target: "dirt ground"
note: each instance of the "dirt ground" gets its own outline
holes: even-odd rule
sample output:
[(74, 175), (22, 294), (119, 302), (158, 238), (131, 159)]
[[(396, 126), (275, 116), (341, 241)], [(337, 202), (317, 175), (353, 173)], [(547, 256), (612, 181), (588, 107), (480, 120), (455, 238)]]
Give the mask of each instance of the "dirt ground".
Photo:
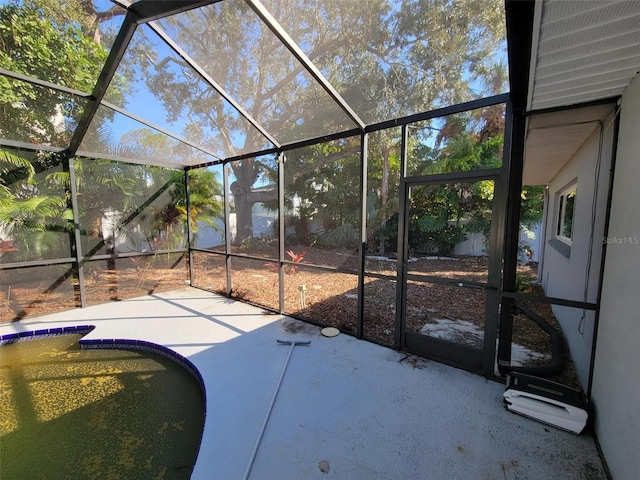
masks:
[[(294, 247), (289, 250), (296, 256), (305, 253), (301, 261), (285, 267), (284, 284), (284, 309), (285, 313), (321, 326), (334, 326), (347, 333), (356, 334), (358, 262), (354, 251), (329, 252), (325, 250)], [(420, 333), (428, 325), (446, 321), (459, 323), (471, 330), (484, 328), (486, 295), (483, 290), (414, 281), (409, 281), (407, 289), (406, 316), (406, 330)], [(363, 338), (384, 345), (393, 346), (395, 333), (396, 299), (396, 260), (373, 256), (367, 258), (365, 265), (363, 331)], [(276, 311), (279, 307), (279, 296), (277, 262), (267, 258), (263, 260), (232, 258), (231, 296)], [(408, 265), (409, 274), (458, 280), (462, 282), (483, 283), (487, 280), (488, 268), (485, 259), (473, 257), (440, 258), (423, 257), (411, 259)], [(524, 359), (522, 366), (547, 365), (551, 359), (551, 338), (532, 319), (521, 314), (514, 316), (513, 331), (513, 342), (538, 355)], [(199, 254), (194, 257), (196, 275), (194, 285), (223, 293), (227, 290), (223, 257)], [(519, 267), (518, 276), (523, 291), (545, 295), (539, 286), (535, 292), (527, 284), (536, 278), (537, 265), (524, 265)], [(579, 388), (575, 372), (565, 345), (566, 368), (551, 379)], [(549, 305), (535, 303), (532, 308), (559, 332), (560, 327)], [(480, 346), (476, 330), (458, 337), (453, 341)], [(331, 271), (312, 268), (310, 264), (338, 268), (342, 271)], [(261, 254), (252, 250), (251, 255)]]
[[(89, 306), (184, 287), (188, 279), (188, 272), (183, 254), (169, 254), (152, 256), (124, 258), (113, 261), (101, 260), (86, 263), (84, 269), (86, 302)], [(71, 269), (65, 265), (57, 265), (4, 271), (0, 273), (0, 323), (16, 321), (29, 317), (71, 309), (80, 306), (79, 288)]]
[[(358, 308), (358, 260), (354, 252), (295, 247), (287, 250), (291, 263), (285, 267), (284, 284), (284, 309), (285, 313), (321, 326), (334, 326), (346, 333), (355, 334)], [(481, 347), (487, 294), (481, 289), (467, 288), (410, 280), (407, 287), (406, 316), (406, 330), (439, 337)], [(184, 256), (174, 254), (122, 259), (109, 263), (105, 260), (85, 265), (85, 288), (88, 304), (98, 304), (182, 287), (189, 280)], [(0, 322), (9, 322), (36, 315), (73, 308), (79, 305), (78, 289), (68, 267), (55, 266), (5, 272), (0, 291)], [(368, 257), (365, 264), (363, 338), (384, 345), (393, 346), (395, 337), (396, 297), (396, 260), (382, 257)], [(264, 259), (231, 257), (231, 296), (275, 311), (279, 310), (278, 266), (270, 250)], [(486, 283), (488, 270), (486, 260), (474, 257), (422, 257), (409, 260), (407, 273), (473, 283)], [(514, 315), (513, 342), (538, 355), (524, 360), (524, 365), (544, 365), (551, 360), (551, 337), (526, 315)], [(225, 294), (227, 289), (224, 256), (194, 252), (194, 286)], [(530, 306), (559, 332), (560, 327), (549, 305), (535, 303)], [(575, 373), (566, 350), (567, 365), (563, 373), (552, 379), (578, 387)], [(520, 266), (518, 274), (526, 290), (528, 281), (535, 279), (536, 265)], [(311, 264), (337, 268), (341, 271), (313, 268)], [(451, 325), (458, 329), (456, 338), (449, 338), (450, 330)], [(251, 255), (260, 256), (265, 253), (252, 251)], [(536, 294), (544, 294), (538, 286)]]

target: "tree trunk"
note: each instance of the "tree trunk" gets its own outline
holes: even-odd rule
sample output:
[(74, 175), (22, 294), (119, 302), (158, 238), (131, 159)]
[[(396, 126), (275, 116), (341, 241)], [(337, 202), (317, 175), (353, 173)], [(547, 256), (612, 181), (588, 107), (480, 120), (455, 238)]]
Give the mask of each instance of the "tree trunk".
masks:
[(239, 245), (245, 241), (250, 240), (253, 236), (252, 208), (254, 204), (258, 203), (269, 202), (276, 200), (278, 193), (276, 188), (253, 191), (251, 185), (243, 186), (241, 182), (237, 181), (231, 184), (230, 188), (234, 201), (236, 217), (236, 234), (233, 240), (233, 245)]
[[(381, 191), (380, 224), (381, 227), (385, 225), (387, 218), (386, 211), (389, 193), (389, 164), (390, 146), (387, 145), (383, 147), (382, 154), (383, 159), (382, 166)], [(379, 247), (379, 254), (384, 256), (385, 250), (385, 240), (381, 240)]]
[(234, 239), (232, 240), (234, 245), (239, 245), (253, 237), (252, 212), (252, 207), (255, 202), (251, 202), (248, 194), (250, 192), (238, 185), (238, 182), (233, 182), (231, 190), (233, 195), (236, 215), (236, 234)]

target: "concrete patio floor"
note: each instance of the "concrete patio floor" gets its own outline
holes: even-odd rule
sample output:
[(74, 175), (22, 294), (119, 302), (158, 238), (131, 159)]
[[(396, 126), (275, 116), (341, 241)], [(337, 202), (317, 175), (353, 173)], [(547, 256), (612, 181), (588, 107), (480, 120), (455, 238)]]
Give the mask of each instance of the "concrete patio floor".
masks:
[(192, 479), (241, 479), (290, 347), (276, 344), (276, 340), (311, 340), (312, 344), (294, 349), (250, 476), (251, 479), (488, 479), (600, 479), (607, 478), (591, 434), (573, 435), (506, 411), (502, 401), (503, 385), (476, 375), (343, 335), (332, 338), (323, 337), (315, 326), (193, 288), (185, 288), (176, 291), (48, 315), (0, 326), (0, 335), (21, 331), (85, 324), (97, 327), (85, 338), (121, 338), (147, 340), (170, 348), (193, 361), (204, 379), (207, 396), (206, 422), (201, 446)]

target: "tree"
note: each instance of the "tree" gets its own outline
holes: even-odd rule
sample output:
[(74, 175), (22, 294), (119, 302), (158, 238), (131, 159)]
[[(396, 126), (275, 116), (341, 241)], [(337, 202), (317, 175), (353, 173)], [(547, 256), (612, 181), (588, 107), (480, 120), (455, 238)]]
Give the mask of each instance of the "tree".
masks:
[[(287, 0), (270, 6), (274, 16), (367, 124), (479, 96), (478, 89), (492, 90), (488, 81), (493, 54), (504, 38), (504, 21), (501, 0), (468, 0), (455, 3), (443, 0), (390, 2), (377, 0), (362, 8), (361, 1), (318, 3), (314, 0)], [(340, 131), (354, 126), (344, 113), (311, 78), (267, 27), (242, 2), (221, 2), (160, 20), (159, 24), (174, 37), (179, 45), (272, 135), (282, 143)], [(140, 27), (130, 48), (137, 48), (144, 63), (127, 71), (128, 85), (136, 84), (134, 75), (139, 75), (162, 103), (172, 119), (180, 119), (184, 135), (193, 140), (206, 142), (210, 131), (219, 132), (226, 151), (232, 154), (259, 150), (267, 143), (265, 138), (224, 103), (212, 89), (203, 89), (198, 75), (178, 56), (167, 56), (166, 47), (155, 49)], [(35, 11), (38, 19), (49, 18), (49, 24), (69, 34), (74, 45), (101, 45), (100, 23), (123, 10), (113, 9), (97, 12), (92, 1), (29, 0), (24, 2), (24, 10)], [(274, 201), (277, 190), (265, 188), (260, 180), (272, 174), (258, 157), (231, 163), (234, 179), (232, 190), (238, 225), (237, 243), (251, 236), (251, 208), (257, 202)], [(319, 166), (338, 159), (318, 153), (313, 161)], [(380, 192), (383, 205), (388, 197), (387, 180), (383, 180)], [(176, 67), (186, 73), (187, 81), (176, 73)], [(182, 102), (183, 98), (198, 99), (193, 102)], [(60, 99), (52, 106), (59, 109)], [(390, 156), (383, 153), (383, 163)], [(391, 151), (392, 145), (382, 149)]]
[[(220, 218), (223, 212), (223, 192), (222, 185), (213, 171), (205, 169), (194, 169), (189, 172), (189, 214), (187, 218), (186, 192), (183, 172), (177, 171), (173, 173), (175, 187), (171, 192), (171, 201), (158, 214), (160, 225), (169, 228), (176, 224), (185, 225), (188, 217), (190, 221), (190, 229), (193, 234), (197, 233), (200, 221), (214, 228), (219, 229), (215, 219)], [(180, 232), (184, 238), (184, 231)]]
[[(368, 3), (366, 9), (358, 2), (331, 2), (318, 5), (313, 0), (290, 0), (277, 3), (272, 12), (292, 38), (303, 47), (307, 55), (367, 123), (467, 100), (478, 93), (474, 89), (491, 87), (481, 79), (489, 76), (492, 53), (504, 38), (502, 2), (470, 0), (453, 5), (449, 2), (412, 0), (396, 4), (379, 0)], [(304, 70), (248, 7), (229, 2), (220, 3), (163, 19), (160, 23), (204, 70), (277, 139), (284, 142), (348, 128), (350, 124), (319, 87), (314, 87)], [(152, 51), (145, 67), (145, 80), (172, 115), (187, 118), (190, 123), (208, 126), (225, 132), (226, 151), (256, 151), (266, 143), (262, 135), (238, 117), (230, 116), (213, 92), (202, 92), (196, 82), (186, 85), (171, 72), (174, 64), (181, 61)], [(256, 158), (231, 163), (235, 179), (231, 187), (238, 223), (237, 243), (251, 236), (251, 208), (254, 203), (275, 200), (276, 190), (256, 189), (257, 179), (268, 174), (266, 167)], [(201, 99), (190, 106), (180, 100), (185, 97)], [(329, 161), (319, 153), (314, 160), (318, 165)]]
[[(401, 140), (400, 128), (379, 131), (369, 135), (368, 164), (367, 220), (368, 230), (368, 247), (370, 252), (376, 251), (380, 254), (384, 254), (386, 249), (387, 233), (383, 226), (398, 210), (399, 206), (398, 199), (399, 191)], [(392, 235), (397, 238), (397, 232)]]
[[(92, 91), (108, 54), (104, 41), (116, 33), (103, 29), (102, 22), (125, 11), (115, 6), (99, 13), (91, 0), (68, 2), (57, 0), (25, 0), (0, 6), (0, 67), (84, 92)], [(85, 256), (105, 248), (102, 225), (104, 216), (118, 217), (117, 234), (130, 235), (141, 228), (148, 231), (151, 240), (153, 227), (166, 220), (165, 233), (186, 219), (184, 172), (166, 171), (160, 168), (101, 160), (76, 158), (74, 164)], [(60, 238), (57, 233), (70, 231), (73, 217), (69, 200), (70, 178), (68, 170), (62, 168), (63, 156), (45, 153), (25, 154), (14, 152), (0, 152), (0, 168), (2, 174), (0, 213), (4, 234), (11, 233), (21, 248), (15, 250), (22, 260), (41, 258), (42, 251), (53, 249)], [(67, 145), (82, 104), (72, 95), (0, 76), (0, 106), (5, 110), (0, 128), (0, 135), (37, 144)], [(142, 130), (129, 132), (118, 142), (114, 142), (110, 130), (103, 125), (110, 114), (101, 113), (93, 121), (89, 132), (110, 155), (164, 158), (176, 149), (167, 136)], [(220, 212), (220, 200), (213, 195), (221, 186), (211, 175), (195, 173), (192, 180), (192, 211), (198, 209), (215, 214)], [(133, 69), (125, 64), (113, 78), (110, 98), (123, 100), (133, 75)], [(68, 239), (56, 256), (66, 257), (70, 254)], [(198, 191), (201, 196), (211, 192), (211, 198), (198, 198)], [(163, 197), (173, 206), (160, 205)], [(182, 239), (185, 232), (177, 227)]]
[[(104, 47), (84, 35), (80, 27), (74, 24), (55, 24), (33, 1), (23, 5), (8, 4), (0, 6), (0, 67), (84, 92), (91, 92), (109, 52)], [(0, 106), (3, 110), (3, 121), (0, 125), (0, 136), (38, 144), (67, 145), (75, 122), (82, 111), (82, 101), (69, 94), (47, 89), (0, 75)]]
[[(109, 52), (102, 43), (86, 34), (83, 12), (92, 1), (64, 2), (49, 0), (26, 0), (0, 6), (0, 64), (2, 68), (83, 92), (91, 92)], [(63, 167), (64, 156), (41, 152), (30, 154), (14, 151), (5, 153), (5, 158), (20, 158), (24, 164), (3, 171), (5, 198), (3, 204), (3, 228), (10, 230), (20, 247), (17, 251), (21, 259), (41, 258), (45, 251), (52, 255), (66, 257), (70, 255), (68, 232), (72, 225), (72, 216), (68, 188), (68, 174)], [(0, 107), (3, 111), (0, 133), (2, 137), (37, 144), (67, 146), (85, 102), (75, 95), (0, 76)], [(116, 94), (126, 83), (119, 76), (116, 80)], [(93, 124), (99, 126), (104, 117)]]
[(47, 153), (34, 153), (28, 158), (18, 151), (0, 150), (0, 234), (0, 241), (9, 242), (11, 247), (9, 255), (2, 255), (2, 262), (69, 256), (68, 235), (70, 215), (64, 190), (55, 185), (46, 174), (48, 168), (54, 168), (61, 163), (56, 155)]

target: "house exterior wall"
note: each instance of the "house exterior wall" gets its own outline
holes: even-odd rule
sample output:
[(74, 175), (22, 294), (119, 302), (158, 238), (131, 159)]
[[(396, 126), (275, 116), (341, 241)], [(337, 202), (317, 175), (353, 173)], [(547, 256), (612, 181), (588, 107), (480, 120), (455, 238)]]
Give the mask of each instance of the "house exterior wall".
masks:
[(622, 97), (620, 127), (609, 229), (604, 272), (592, 391), (592, 398), (595, 408), (595, 429), (599, 442), (612, 475), (616, 480), (637, 479), (640, 471), (640, 457), (638, 449), (640, 442), (640, 327), (639, 288), (640, 268), (640, 77), (637, 75)]
[[(613, 114), (600, 125), (594, 123), (594, 131), (572, 158), (549, 184), (546, 221), (546, 242), (540, 280), (547, 296), (578, 301), (596, 303), (597, 298), (608, 189), (613, 137)], [(595, 315), (594, 311), (554, 305), (553, 310), (561, 326), (569, 347), (579, 380), (585, 389), (588, 383)], [(556, 238), (560, 193), (575, 182), (576, 188), (572, 241), (569, 249)], [(600, 149), (601, 128), (604, 133), (602, 145)]]

